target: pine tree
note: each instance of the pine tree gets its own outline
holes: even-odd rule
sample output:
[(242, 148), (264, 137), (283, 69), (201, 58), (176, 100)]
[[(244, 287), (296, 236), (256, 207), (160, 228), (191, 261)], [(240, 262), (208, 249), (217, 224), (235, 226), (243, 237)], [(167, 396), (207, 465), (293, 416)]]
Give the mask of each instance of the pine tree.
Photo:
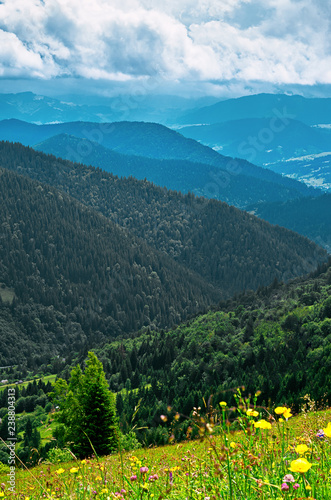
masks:
[(72, 371), (68, 386), (61, 378), (57, 382), (52, 396), (55, 404), (59, 405), (61, 412), (58, 419), (66, 426), (66, 439), (75, 454), (81, 457), (91, 455), (95, 452), (99, 455), (104, 455), (117, 450), (118, 446), (118, 430), (116, 414), (115, 396), (109, 390), (102, 364), (93, 352), (89, 352), (84, 374), (78, 364)]

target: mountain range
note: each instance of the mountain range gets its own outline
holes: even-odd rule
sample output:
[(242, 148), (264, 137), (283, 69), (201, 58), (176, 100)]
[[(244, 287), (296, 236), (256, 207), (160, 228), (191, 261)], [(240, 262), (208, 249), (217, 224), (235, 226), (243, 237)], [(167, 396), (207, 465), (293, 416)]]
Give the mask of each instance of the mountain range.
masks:
[[(312, 270), (327, 258), (326, 252), (302, 236), (259, 219), (224, 203), (169, 191), (132, 178), (122, 179), (98, 169), (54, 158), (20, 145), (2, 142), (0, 146), (1, 170), (1, 222), (2, 226), (0, 283), (3, 291), (3, 320), (4, 341), (15, 331), (20, 331), (3, 351), (11, 360), (16, 360), (18, 345), (26, 345), (26, 360), (33, 349), (28, 340), (47, 345), (50, 355), (68, 354), (68, 343), (79, 351), (85, 345), (153, 324), (159, 328), (177, 323), (211, 304), (245, 289), (253, 289), (268, 284), (274, 279), (287, 280)], [(40, 351), (44, 362), (47, 347)], [(11, 292), (13, 299), (9, 302), (5, 299)]]
[(319, 192), (293, 179), (289, 179), (266, 169), (254, 165), (244, 160), (226, 157), (192, 139), (187, 139), (177, 132), (159, 124), (139, 122), (118, 122), (107, 124), (80, 122), (39, 126), (15, 120), (0, 121), (0, 139), (18, 142), (72, 161), (92, 164), (118, 175), (130, 175), (140, 178), (145, 178), (158, 184), (184, 193), (191, 192), (208, 197), (222, 200), (241, 208), (259, 201), (271, 201), (291, 199), (303, 196), (318, 196)]

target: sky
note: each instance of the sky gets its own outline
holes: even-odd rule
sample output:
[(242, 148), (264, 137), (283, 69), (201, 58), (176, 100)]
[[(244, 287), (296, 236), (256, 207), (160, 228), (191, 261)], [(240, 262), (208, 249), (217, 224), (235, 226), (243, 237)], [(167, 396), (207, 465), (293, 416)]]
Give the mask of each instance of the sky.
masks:
[(16, 90), (51, 89), (55, 92), (77, 89), (96, 92), (106, 89), (110, 92), (126, 91), (188, 93), (217, 95), (243, 92), (248, 89), (267, 91), (280, 87), (288, 89), (315, 88), (331, 90), (331, 9), (329, 0), (4, 0), (0, 1), (0, 91)]

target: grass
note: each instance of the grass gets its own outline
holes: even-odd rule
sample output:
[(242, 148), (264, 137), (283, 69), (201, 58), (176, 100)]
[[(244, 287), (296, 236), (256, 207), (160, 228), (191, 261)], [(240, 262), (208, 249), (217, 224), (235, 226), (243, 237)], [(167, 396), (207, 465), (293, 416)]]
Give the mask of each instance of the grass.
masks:
[[(196, 414), (195, 421), (199, 428), (201, 439), (152, 449), (141, 449), (133, 452), (61, 464), (42, 464), (32, 470), (16, 470), (16, 498), (34, 500), (63, 498), (80, 500), (94, 498), (103, 500), (116, 498), (122, 500), (158, 499), (249, 500), (257, 499), (292, 500), (307, 499), (325, 500), (330, 499), (331, 483), (331, 436), (317, 437), (318, 430), (325, 428), (331, 420), (331, 411), (308, 411), (282, 422), (277, 414), (258, 409), (258, 417), (248, 416), (243, 407), (238, 409), (236, 422), (239, 430), (230, 431), (227, 420), (230, 411), (224, 406), (216, 426), (214, 414), (207, 420)], [(298, 472), (291, 470), (291, 463), (302, 457), (312, 466), (306, 472)], [(254, 422), (263, 420), (271, 424), (271, 428), (256, 428)], [(5, 488), (3, 497), (12, 498), (12, 494)], [(294, 479), (285, 483), (284, 477), (290, 473)], [(300, 454), (296, 448), (299, 444), (305, 445)], [(0, 476), (0, 483), (6, 483), (6, 476)], [(270, 427), (266, 423), (261, 426)]]
[(27, 387), (29, 383), (36, 381), (37, 384), (41, 379), (45, 384), (50, 381), (54, 385), (57, 375), (51, 374), (53, 375), (49, 375), (42, 377), (33, 379), (20, 383), (21, 384), (11, 383), (3, 385), (0, 386), (0, 391), (4, 390), (5, 388), (18, 386), (19, 388), (26, 387)]

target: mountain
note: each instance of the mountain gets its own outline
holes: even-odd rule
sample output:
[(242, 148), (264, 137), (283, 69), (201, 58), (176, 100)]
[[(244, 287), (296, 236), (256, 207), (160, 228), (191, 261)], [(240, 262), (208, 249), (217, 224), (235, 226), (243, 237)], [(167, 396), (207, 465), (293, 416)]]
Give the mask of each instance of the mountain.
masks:
[[(204, 196), (209, 192), (210, 197), (222, 197), (223, 192), (227, 195), (226, 201), (241, 207), (254, 202), (264, 200), (270, 196), (275, 196), (279, 191), (279, 199), (296, 198), (300, 196), (313, 196), (319, 194), (314, 189), (310, 189), (303, 184), (279, 175), (269, 170), (258, 167), (244, 160), (230, 158), (220, 155), (215, 151), (164, 126), (152, 123), (132, 122), (122, 122), (107, 124), (86, 123), (80, 122), (52, 125), (38, 126), (14, 120), (0, 121), (0, 139), (11, 141), (18, 141), (26, 145), (34, 145), (73, 161), (84, 162), (89, 161), (95, 163), (92, 152), (105, 158), (105, 153), (95, 152), (95, 142), (102, 146), (115, 152), (131, 156), (143, 156), (160, 160), (181, 160), (205, 165), (203, 169), (207, 182), (199, 178), (199, 169), (196, 165), (192, 168), (196, 173), (197, 184), (192, 183), (190, 171), (188, 176), (183, 174), (193, 167), (187, 164), (183, 173), (180, 172), (181, 181), (171, 186), (186, 192), (190, 190), (200, 193), (202, 183)], [(83, 140), (72, 144), (64, 143), (61, 134), (67, 134)], [(157, 182), (168, 187), (169, 178), (167, 173)], [(272, 183), (263, 195), (263, 185), (255, 180)], [(60, 134), (60, 145), (57, 138), (49, 142), (44, 141)], [(219, 169), (215, 177), (215, 171), (210, 171), (206, 165)], [(131, 158), (131, 175), (136, 175), (133, 167), (134, 163)], [(237, 192), (232, 193), (232, 184)], [(176, 166), (172, 164), (172, 171)], [(179, 168), (183, 170), (183, 163)]]
[(139, 181), (133, 178), (122, 179), (98, 169), (58, 159), (19, 145), (1, 142), (0, 147), (1, 166), (52, 186), (65, 192), (87, 206), (93, 208), (137, 237), (142, 238), (151, 246), (167, 254), (175, 261), (195, 273), (199, 274), (201, 278), (217, 287), (223, 297), (228, 297), (244, 289), (253, 289), (269, 283), (274, 279), (287, 280), (312, 270), (327, 257), (326, 252), (307, 239), (285, 229), (273, 226), (247, 213), (217, 201), (198, 198), (191, 194), (184, 195), (155, 186), (146, 181)]
[[(298, 279), (288, 284), (275, 283), (254, 293), (244, 294), (203, 315), (198, 316), (167, 332), (148, 331), (129, 339), (109, 344), (96, 351), (106, 370), (111, 389), (118, 393), (117, 406), (122, 429), (131, 429), (131, 419), (134, 414), (139, 439), (147, 445), (161, 444), (166, 429), (176, 433), (176, 439), (186, 439), (187, 426), (184, 417), (174, 426), (174, 416), (177, 412), (182, 416), (191, 415), (193, 407), (201, 407), (203, 413), (218, 407), (219, 401), (226, 401), (230, 408), (235, 403), (234, 394), (241, 389), (243, 398), (255, 393), (258, 407), (285, 403), (295, 411), (301, 410), (303, 404), (327, 405), (331, 397), (331, 377), (329, 368), (331, 361), (331, 261), (315, 273), (303, 279)], [(129, 377), (132, 392), (121, 391), (127, 382)], [(169, 421), (161, 420), (160, 415), (166, 415)], [(255, 398), (251, 396), (250, 405)]]
[(314, 190), (309, 190), (302, 184), (289, 180), (284, 183), (282, 177), (270, 175), (268, 181), (260, 178), (252, 178), (250, 174), (253, 169), (247, 168), (247, 176), (242, 172), (238, 175), (230, 175), (229, 171), (210, 165), (190, 161), (173, 159), (169, 160), (142, 157), (131, 155), (125, 155), (103, 147), (97, 143), (64, 134), (52, 137), (35, 146), (34, 149), (69, 160), (75, 157), (85, 164), (95, 166), (119, 176), (132, 176), (138, 179), (146, 179), (160, 186), (185, 193), (191, 192), (195, 194), (224, 201), (229, 204), (242, 208), (257, 201), (277, 201), (315, 194)]
[(121, 94), (113, 97), (70, 94), (57, 99), (28, 92), (13, 94), (0, 94), (0, 120), (13, 118), (33, 123), (42, 123), (84, 121), (102, 122), (124, 120), (145, 120), (163, 123), (173, 123), (174, 117), (186, 110), (199, 106), (214, 103), (217, 99), (210, 97), (191, 99), (168, 95), (150, 95), (146, 94), (132, 95)]
[(260, 203), (254, 206), (247, 207), (247, 210), (261, 218), (270, 222), (287, 228), (306, 236), (325, 248), (331, 254), (331, 194), (325, 194), (316, 198), (307, 198), (289, 201), (281, 203)]
[(300, 157), (289, 158), (285, 161), (267, 164), (268, 168), (269, 168), (277, 173), (291, 177), (305, 183), (309, 186), (317, 187), (326, 191), (331, 191), (331, 151), (326, 152), (307, 155)]
[(178, 124), (215, 124), (230, 121), (251, 118), (268, 118), (273, 119), (276, 125), (276, 120), (286, 125), (288, 120), (295, 120), (300, 121), (308, 125), (329, 124), (331, 120), (331, 98), (307, 98), (297, 95), (275, 94), (258, 94), (256, 95), (246, 96), (234, 99), (225, 100), (212, 105), (200, 108), (188, 113), (184, 113), (178, 120)]
[[(1, 322), (0, 360), (1, 366), (29, 362), (30, 367), (42, 360), (49, 360), (55, 356), (69, 356), (70, 353), (152, 324), (156, 327), (165, 328), (177, 323), (218, 300), (221, 295), (219, 291), (194, 272), (177, 263), (163, 252), (156, 250), (100, 214), (53, 188), (1, 168), (0, 173), (0, 211), (1, 237), (0, 244)], [(8, 291), (13, 293), (8, 301)]]
[[(85, 105), (78, 105), (68, 100), (67, 102), (57, 99), (35, 94), (31, 92), (24, 92), (16, 94), (0, 94), (0, 119), (11, 119), (24, 120), (33, 123), (46, 123), (79, 120), (84, 120), (103, 121), (98, 115), (97, 110)], [(110, 112), (107, 119), (111, 116)]]
[(290, 158), (323, 152), (331, 150), (331, 133), (329, 129), (324, 128), (310, 127), (299, 121), (289, 119), (286, 124), (274, 127), (272, 126), (270, 118), (247, 118), (210, 125), (199, 125), (180, 128), (180, 133), (186, 137), (194, 139), (220, 152), (225, 155), (242, 158), (259, 165), (271, 168), (270, 163), (280, 162)]

